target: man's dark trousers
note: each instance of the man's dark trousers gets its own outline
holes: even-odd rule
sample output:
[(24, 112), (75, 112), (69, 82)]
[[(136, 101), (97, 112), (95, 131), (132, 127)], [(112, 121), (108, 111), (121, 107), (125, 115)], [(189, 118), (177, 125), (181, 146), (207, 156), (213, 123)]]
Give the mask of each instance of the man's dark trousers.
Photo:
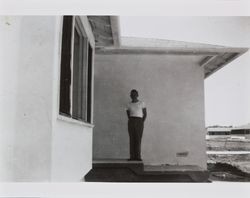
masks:
[(139, 117), (130, 117), (128, 123), (128, 129), (130, 141), (130, 159), (133, 160), (141, 160), (141, 141), (143, 132), (144, 124), (143, 119)]

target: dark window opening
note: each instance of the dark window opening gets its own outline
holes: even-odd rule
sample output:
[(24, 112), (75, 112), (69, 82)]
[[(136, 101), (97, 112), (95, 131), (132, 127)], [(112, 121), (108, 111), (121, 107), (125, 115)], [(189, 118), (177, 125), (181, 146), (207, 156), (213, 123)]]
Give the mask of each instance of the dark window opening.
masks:
[(88, 104), (87, 107), (88, 105), (87, 114), (87, 121), (90, 122), (91, 122), (91, 109), (92, 93), (92, 60), (93, 62), (92, 57), (92, 55), (93, 51), (91, 46), (89, 43), (88, 48), (88, 89), (87, 87), (88, 91), (87, 97), (88, 96), (87, 100)]
[(89, 42), (82, 23), (79, 17), (65, 16), (63, 19), (62, 49), (61, 59), (60, 90), (60, 114), (68, 116), (81, 121), (85, 121), (91, 123), (92, 99), (92, 51), (93, 51)]
[(60, 83), (60, 114), (68, 116), (70, 116), (70, 96), (71, 76), (70, 60), (71, 56), (71, 47), (72, 27), (72, 16), (64, 16), (63, 21), (63, 29), (62, 40), (61, 59), (61, 64)]

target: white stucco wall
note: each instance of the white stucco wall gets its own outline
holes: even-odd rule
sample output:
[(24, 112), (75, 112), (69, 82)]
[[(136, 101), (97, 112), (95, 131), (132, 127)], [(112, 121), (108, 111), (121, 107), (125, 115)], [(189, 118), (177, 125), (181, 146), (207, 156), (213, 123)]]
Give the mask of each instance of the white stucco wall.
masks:
[[(12, 17), (0, 17), (0, 75), (1, 73), (0, 93), (0, 181), (79, 181), (88, 171), (91, 167), (92, 161), (92, 128), (69, 121), (58, 119), (59, 93), (60, 51), (62, 21), (62, 17), (28, 16)], [(82, 19), (86, 22), (86, 17)]]
[(54, 126), (53, 131), (52, 159), (52, 181), (57, 182), (79, 182), (83, 177), (92, 167), (92, 127), (86, 127), (79, 124), (72, 123), (71, 121), (68, 121), (57, 119)]
[[(159, 55), (141, 55), (137, 54), (123, 55), (100, 55), (96, 55), (95, 70), (95, 101), (94, 122), (95, 124), (93, 141), (94, 155), (95, 159), (112, 158), (114, 159), (129, 158), (129, 145), (127, 127), (127, 116), (124, 108), (126, 103), (130, 101), (129, 94), (130, 90), (134, 88), (139, 90), (139, 98), (145, 101), (147, 105), (148, 116), (146, 122), (142, 142), (142, 157), (145, 164), (183, 164), (198, 165), (206, 169), (205, 138), (204, 105), (204, 82), (203, 69), (198, 66), (198, 58), (193, 56)], [(188, 157), (176, 157), (177, 152), (188, 152)]]
[(55, 21), (55, 17), (1, 17), (0, 22), (1, 55), (0, 62), (1, 71), (0, 108), (1, 155), (1, 181), (50, 181), (51, 149), (52, 113), (52, 89), (53, 65), (54, 61)]

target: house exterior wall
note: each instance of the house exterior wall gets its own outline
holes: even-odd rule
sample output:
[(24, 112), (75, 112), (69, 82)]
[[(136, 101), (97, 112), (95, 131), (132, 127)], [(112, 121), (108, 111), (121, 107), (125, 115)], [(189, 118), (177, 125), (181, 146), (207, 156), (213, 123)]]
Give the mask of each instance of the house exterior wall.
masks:
[[(63, 18), (59, 17), (58, 24), (58, 30), (55, 32), (59, 32), (57, 39), (56, 46), (56, 61), (54, 69), (53, 89), (57, 91), (53, 91), (53, 115), (52, 150), (52, 181), (61, 182), (71, 182), (80, 181), (83, 177), (92, 167), (92, 143), (93, 127), (92, 125), (84, 124), (62, 116), (59, 116), (59, 104), (60, 68), (60, 60), (61, 44), (62, 31), (61, 33), (62, 25), (62, 19)], [(87, 17), (80, 17), (89, 40), (94, 51), (94, 38), (87, 20)]]
[(0, 127), (1, 135), (1, 181), (50, 181), (51, 151), (52, 113), (52, 84), (54, 59), (55, 21), (55, 17), (1, 17), (0, 32), (1, 36), (1, 78), (0, 101), (1, 109), (0, 113), (1, 121)]
[[(94, 120), (95, 126), (93, 139), (94, 159), (120, 159), (129, 158), (129, 138), (127, 130), (127, 118), (125, 110), (126, 103), (130, 101), (129, 94), (130, 90), (134, 88), (139, 91), (139, 98), (145, 101), (147, 105), (148, 116), (145, 125), (142, 141), (142, 157), (145, 164), (157, 165), (161, 164), (198, 165), (206, 169), (206, 153), (205, 136), (206, 134), (204, 116), (204, 71), (198, 64), (199, 57), (187, 55), (125, 54), (96, 54), (95, 71), (95, 81)], [(188, 152), (187, 157), (178, 157), (178, 153)]]
[[(60, 47), (61, 37), (62, 17), (48, 16), (20, 16), (16, 17), (12, 16), (9, 17), (0, 17), (0, 41), (1, 45), (0, 50), (0, 70), (1, 76), (0, 93), (0, 181), (79, 181), (88, 171), (91, 167), (92, 161), (92, 127), (84, 125), (60, 118), (58, 115), (59, 98)], [(86, 22), (86, 16), (82, 20)]]

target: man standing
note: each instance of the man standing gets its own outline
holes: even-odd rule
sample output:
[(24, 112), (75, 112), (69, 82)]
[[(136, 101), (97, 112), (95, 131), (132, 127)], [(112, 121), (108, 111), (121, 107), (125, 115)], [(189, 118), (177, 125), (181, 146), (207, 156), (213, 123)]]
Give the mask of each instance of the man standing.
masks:
[(130, 159), (128, 160), (133, 160), (142, 161), (141, 158), (141, 141), (143, 132), (144, 124), (147, 114), (145, 102), (138, 100), (139, 95), (137, 90), (133, 89), (130, 93), (130, 96), (132, 100), (128, 105), (127, 108), (128, 124), (128, 128), (130, 143)]

